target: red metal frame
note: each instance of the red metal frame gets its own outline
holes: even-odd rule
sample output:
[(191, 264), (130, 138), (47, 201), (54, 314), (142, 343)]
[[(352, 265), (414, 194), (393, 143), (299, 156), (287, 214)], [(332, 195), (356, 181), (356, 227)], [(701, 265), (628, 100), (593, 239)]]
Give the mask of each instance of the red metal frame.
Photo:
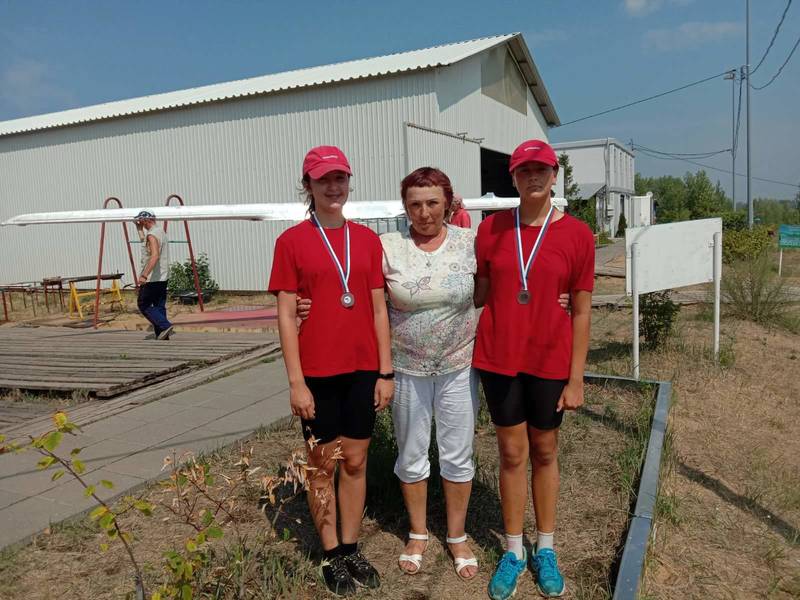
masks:
[[(97, 328), (99, 317), (100, 292), (104, 247), (106, 222), (101, 223), (101, 231), (100, 246), (96, 287), (94, 318), (94, 328)], [(127, 249), (131, 265), (134, 283), (137, 289), (139, 288), (137, 274), (126, 223), (122, 222), (122, 226)], [(115, 197), (108, 197), (103, 204), (103, 209), (108, 208), (108, 204), (112, 201), (116, 202), (119, 208), (123, 208), (121, 201)]]
[[(188, 221), (184, 220), (183, 222), (188, 246), (192, 269), (195, 287), (195, 289), (198, 295), (198, 300), (200, 311), (204, 313), (204, 306), (202, 292), (200, 288), (199, 278), (191, 239), (189, 229)], [(176, 199), (182, 207), (185, 205), (183, 200), (178, 194), (171, 194), (166, 198), (165, 206), (169, 206), (172, 199)], [(164, 229), (166, 233), (168, 222), (164, 222)]]

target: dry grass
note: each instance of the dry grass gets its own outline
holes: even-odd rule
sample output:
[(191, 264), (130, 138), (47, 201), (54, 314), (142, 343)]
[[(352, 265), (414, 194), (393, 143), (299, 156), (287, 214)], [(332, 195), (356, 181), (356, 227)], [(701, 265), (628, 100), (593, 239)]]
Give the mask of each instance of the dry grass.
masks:
[[(586, 411), (568, 416), (562, 431), (561, 448), (563, 479), (558, 540), (570, 598), (607, 598), (612, 567), (623, 541), (631, 499), (631, 468), (627, 455), (641, 452), (641, 440), (636, 437), (636, 426), (649, 409), (651, 393), (613, 387), (589, 386)], [(482, 570), (471, 584), (459, 581), (443, 546), (445, 531), (444, 505), (438, 481), (431, 484), (429, 522), (432, 538), (420, 576), (404, 576), (397, 567), (397, 556), (402, 552), (407, 525), (397, 482), (392, 472), (393, 453), (388, 414), (381, 418), (370, 462), (368, 507), (363, 529), (363, 550), (382, 574), (383, 584), (379, 591), (361, 593), (364, 598), (449, 598), (456, 591), (462, 598), (483, 598), (491, 571), (501, 551), (502, 524), (497, 494), (497, 450), (491, 426), (484, 421), (476, 437), (479, 474), (476, 478), (467, 527)], [(269, 506), (264, 516), (258, 509), (259, 489), (251, 488), (243, 492), (244, 507), (240, 518), (247, 540), (245, 553), (229, 534), (215, 549), (215, 564), (228, 574), (241, 572), (248, 598), (329, 598), (317, 577), (316, 561), (321, 553), (304, 499), (291, 501), (272, 529), (269, 524), (274, 514)], [(98, 550), (103, 536), (83, 520), (38, 537), (33, 545), (0, 558), (0, 597), (9, 599), (82, 598), (119, 598), (132, 588), (131, 573), (121, 548), (113, 545), (105, 555)], [(151, 591), (161, 576), (161, 555), (167, 548), (179, 546), (192, 534), (185, 526), (162, 520), (168, 513), (158, 508), (153, 518), (133, 517), (124, 521), (140, 541), (135, 545), (142, 562), (146, 563), (146, 582)], [(263, 465), (267, 472), (274, 472), (301, 440), (296, 423), (284, 423), (253, 436), (254, 464)], [(218, 472), (235, 473), (236, 452), (224, 451), (209, 459)], [(531, 575), (523, 575), (519, 589), (523, 595), (535, 593)], [(154, 488), (147, 493), (152, 502), (162, 493)], [(532, 515), (528, 514), (527, 532), (533, 535)], [(47, 569), (29, 569), (30, 564), (47, 565)], [(220, 598), (236, 597), (227, 591)]]

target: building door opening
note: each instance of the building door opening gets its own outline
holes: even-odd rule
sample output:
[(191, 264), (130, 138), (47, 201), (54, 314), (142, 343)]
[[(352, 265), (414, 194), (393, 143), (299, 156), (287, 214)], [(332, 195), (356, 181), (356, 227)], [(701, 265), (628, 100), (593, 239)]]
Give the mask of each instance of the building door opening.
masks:
[(509, 155), (494, 151), (481, 147), (480, 151), (481, 171), (481, 194), (483, 195), (490, 192), (499, 197), (516, 197), (519, 195), (512, 184), (511, 176), (508, 171)]

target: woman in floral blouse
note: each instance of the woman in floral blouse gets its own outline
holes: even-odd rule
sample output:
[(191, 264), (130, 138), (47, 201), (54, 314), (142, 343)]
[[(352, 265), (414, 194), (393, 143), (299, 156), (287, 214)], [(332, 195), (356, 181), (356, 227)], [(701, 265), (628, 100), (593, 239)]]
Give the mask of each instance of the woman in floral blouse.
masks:
[(411, 225), (407, 231), (387, 233), (381, 236), (384, 253), (383, 269), (389, 301), (393, 364), (397, 376), (392, 415), (399, 453), (394, 470), (399, 479), (410, 521), (409, 541), (399, 560), (400, 569), (412, 575), (420, 570), (428, 536), (426, 521), (427, 480), (430, 474), (428, 455), (432, 419), (436, 419), (436, 434), (447, 512), (447, 542), (457, 575), (469, 580), (477, 573), (477, 560), (467, 544), (464, 526), (474, 472), (473, 439), (477, 409), (477, 388), (471, 364), (477, 319), (473, 298), (476, 263), (474, 248), (475, 236), (472, 230), (445, 224), (454, 197), (450, 179), (438, 169), (425, 166), (409, 174), (401, 183), (401, 197)]

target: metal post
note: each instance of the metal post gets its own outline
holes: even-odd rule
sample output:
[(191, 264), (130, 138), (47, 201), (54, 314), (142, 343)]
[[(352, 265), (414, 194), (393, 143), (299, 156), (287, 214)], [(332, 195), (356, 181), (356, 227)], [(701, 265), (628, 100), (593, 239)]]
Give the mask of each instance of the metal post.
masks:
[[(201, 312), (204, 312), (204, 305), (202, 291), (200, 288), (199, 278), (189, 230), (188, 221), (184, 220), (183, 222), (189, 250), (191, 264), (196, 292), (198, 296), (198, 303)], [(173, 198), (177, 199), (180, 205), (184, 207), (184, 201), (178, 194), (172, 194), (166, 198), (165, 206), (169, 206), (170, 202)], [(167, 228), (167, 221), (164, 224), (165, 233)]]
[(779, 248), (779, 262), (778, 275), (780, 278), (782, 271), (782, 262), (783, 252), (783, 248)]
[(631, 244), (631, 286), (633, 306), (633, 378), (638, 380), (640, 376), (639, 359), (639, 298), (637, 276), (637, 244)]
[(5, 321), (9, 321), (8, 314), (8, 308), (6, 302), (6, 293), (4, 289), (2, 292), (3, 305), (4, 313), (4, 319)]
[(747, 196), (748, 218), (748, 227), (752, 230), (754, 222), (754, 215), (751, 188), (751, 119), (750, 89), (751, 87), (750, 78), (750, 0), (746, 0), (746, 62), (745, 66), (746, 76), (746, 80), (742, 83), (746, 83), (746, 101), (747, 105), (746, 120), (746, 133), (747, 137), (746, 148), (746, 164), (747, 180), (746, 184)]
[(722, 262), (722, 236), (721, 232), (715, 232), (713, 238), (713, 267), (714, 289), (714, 353), (715, 361), (719, 362), (720, 334), (720, 305), (721, 295), (720, 290), (721, 284)]
[[(96, 283), (95, 297), (94, 328), (97, 328), (99, 317), (100, 291), (104, 248), (105, 230), (106, 222), (101, 223), (101, 233), (97, 280)], [(122, 222), (123, 231), (132, 271), (135, 288), (139, 288), (136, 269), (129, 238), (126, 223)], [(116, 202), (119, 208), (123, 208), (121, 201), (115, 197), (108, 197), (103, 204), (103, 209), (108, 208), (108, 204), (112, 201)]]

